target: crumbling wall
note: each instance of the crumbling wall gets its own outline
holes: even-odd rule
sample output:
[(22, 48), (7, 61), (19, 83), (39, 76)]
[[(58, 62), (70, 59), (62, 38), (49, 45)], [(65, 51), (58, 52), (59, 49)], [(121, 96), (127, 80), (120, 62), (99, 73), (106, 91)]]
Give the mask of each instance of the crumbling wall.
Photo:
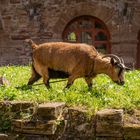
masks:
[(134, 9), (133, 17), (131, 21), (131, 25), (122, 22), (124, 21), (118, 17), (118, 12), (115, 8), (116, 2), (115, 0), (71, 0), (46, 0), (48, 1), (42, 0), (0, 0), (0, 65), (15, 64), (28, 64), (31, 60), (31, 48), (23, 43), (23, 40), (30, 37), (38, 43), (41, 43), (51, 41), (63, 41), (62, 34), (66, 26), (70, 21), (76, 17), (84, 15), (88, 15), (96, 17), (102, 20), (107, 26), (109, 30), (111, 37), (110, 41), (111, 45), (111, 52), (123, 57), (126, 63), (132, 66), (132, 65), (136, 64), (137, 40), (137, 35), (140, 28), (140, 22), (139, 17), (140, 13), (139, 8), (140, 10), (140, 2), (135, 0), (127, 0), (128, 7)]
[(68, 107), (65, 103), (57, 102), (44, 103), (39, 105), (34, 103), (28, 102), (1, 102), (0, 105), (1, 108), (0, 113), (0, 122), (3, 127), (5, 123), (9, 123), (9, 128), (2, 128), (1, 130), (0, 139), (3, 140), (61, 140), (95, 140), (93, 139), (100, 140), (140, 140), (140, 110), (134, 110), (127, 112), (122, 109), (105, 109), (98, 111), (93, 115), (89, 115), (87, 111), (78, 108), (74, 108)]

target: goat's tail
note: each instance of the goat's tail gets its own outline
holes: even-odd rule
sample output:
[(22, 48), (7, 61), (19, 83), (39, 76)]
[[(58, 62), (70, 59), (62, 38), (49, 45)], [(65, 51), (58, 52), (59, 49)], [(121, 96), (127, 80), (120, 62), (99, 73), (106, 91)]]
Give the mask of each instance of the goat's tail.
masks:
[(29, 39), (26, 39), (25, 42), (26, 42), (33, 48), (31, 49), (36, 49), (37, 48), (37, 44), (35, 44), (33, 40)]

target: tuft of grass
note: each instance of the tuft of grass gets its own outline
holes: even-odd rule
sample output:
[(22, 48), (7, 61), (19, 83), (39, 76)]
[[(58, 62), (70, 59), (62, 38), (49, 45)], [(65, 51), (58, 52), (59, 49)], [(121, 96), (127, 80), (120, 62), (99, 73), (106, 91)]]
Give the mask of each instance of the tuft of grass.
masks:
[[(5, 77), (11, 82), (10, 86), (0, 86), (0, 99), (1, 101), (5, 100), (30, 101), (38, 102), (39, 103), (51, 101), (59, 101), (66, 102), (67, 105), (72, 106), (78, 106), (83, 108), (83, 107), (91, 111), (94, 111), (105, 108), (113, 108), (136, 109), (140, 108), (140, 71), (137, 70), (128, 72), (125, 73), (126, 81), (125, 79), (126, 82), (124, 86), (120, 86), (112, 82), (110, 78), (109, 78), (105, 75), (100, 75), (93, 79), (93, 88), (89, 91), (85, 82), (82, 78), (76, 80), (70, 89), (66, 90), (64, 90), (64, 88), (66, 84), (66, 82), (53, 83), (51, 85), (52, 88), (48, 89), (43, 85), (30, 87), (26, 86), (27, 82), (31, 75), (30, 66), (3, 66), (5, 67), (0, 67), (0, 75)], [(41, 80), (36, 83), (42, 83), (42, 80)]]

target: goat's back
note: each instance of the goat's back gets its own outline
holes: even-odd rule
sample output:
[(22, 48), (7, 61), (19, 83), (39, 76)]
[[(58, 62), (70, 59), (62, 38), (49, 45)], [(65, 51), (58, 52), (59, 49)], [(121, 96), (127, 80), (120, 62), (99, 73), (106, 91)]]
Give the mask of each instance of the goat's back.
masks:
[(52, 69), (56, 70), (60, 70), (71, 73), (72, 71), (75, 67), (79, 68), (88, 67), (89, 64), (92, 63), (92, 62), (94, 58), (97, 54), (97, 52), (95, 48), (86, 44), (74, 43), (73, 43), (55, 42), (53, 43), (48, 43), (40, 44), (33, 52), (33, 60), (41, 66), (45, 66)]

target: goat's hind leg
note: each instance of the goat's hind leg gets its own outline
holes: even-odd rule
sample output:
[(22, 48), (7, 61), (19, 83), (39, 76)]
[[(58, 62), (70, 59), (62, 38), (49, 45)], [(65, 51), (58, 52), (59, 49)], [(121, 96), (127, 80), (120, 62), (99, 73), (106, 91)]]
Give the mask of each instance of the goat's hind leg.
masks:
[(47, 76), (43, 76), (43, 81), (46, 87), (49, 88), (50, 88), (49, 79), (49, 77)]
[(41, 77), (36, 71), (33, 65), (32, 68), (32, 74), (30, 79), (29, 80), (27, 85), (31, 85), (40, 79)]
[(43, 80), (44, 83), (47, 88), (50, 88), (49, 79), (50, 79), (49, 76), (48, 72), (48, 68), (44, 67), (43, 69), (42, 67)]

